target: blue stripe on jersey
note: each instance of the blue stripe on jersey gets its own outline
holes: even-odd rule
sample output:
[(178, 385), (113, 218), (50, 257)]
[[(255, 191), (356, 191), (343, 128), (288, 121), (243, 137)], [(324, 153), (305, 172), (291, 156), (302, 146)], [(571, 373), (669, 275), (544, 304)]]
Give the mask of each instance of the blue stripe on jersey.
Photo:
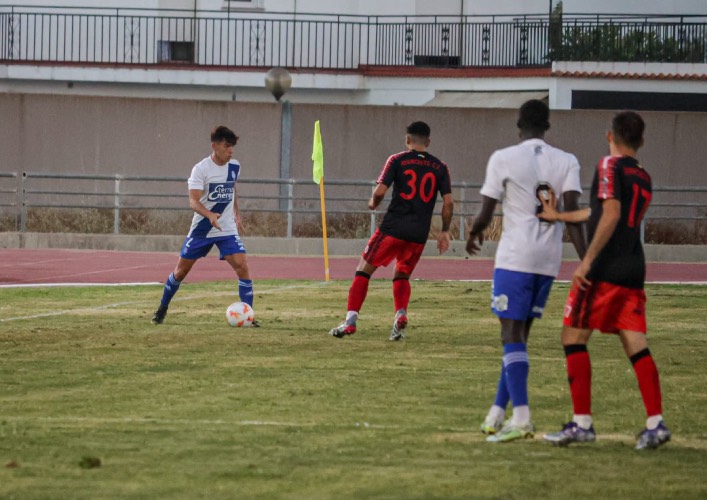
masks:
[(240, 169), (240, 165), (236, 163), (229, 163), (228, 166), (228, 181), (233, 181), (234, 183), (237, 179), (239, 174)]
[[(203, 218), (197, 225), (193, 231), (189, 235), (189, 237), (198, 238), (205, 238), (209, 232), (213, 227), (210, 222), (208, 218)], [(209, 210), (214, 213), (222, 214), (225, 209), (229, 204), (229, 202), (222, 203), (217, 203)]]

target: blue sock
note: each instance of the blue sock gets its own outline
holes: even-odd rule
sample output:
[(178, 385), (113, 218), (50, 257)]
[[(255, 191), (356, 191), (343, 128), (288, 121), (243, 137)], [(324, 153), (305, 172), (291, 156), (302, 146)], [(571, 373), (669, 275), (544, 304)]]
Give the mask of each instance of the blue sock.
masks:
[(180, 286), (181, 282), (176, 280), (173, 273), (171, 273), (165, 283), (163, 294), (161, 301), (161, 306), (168, 307), (173, 297), (177, 292)]
[(238, 283), (239, 293), (240, 300), (253, 308), (253, 281), (249, 279), (239, 279)]
[(505, 370), (502, 361), (502, 365), (498, 383), (497, 391), (495, 400), (494, 405), (505, 409), (510, 399), (510, 394), (506, 383)]
[(511, 400), (514, 407), (524, 406), (528, 406), (528, 399), (527, 382), (529, 370), (529, 361), (526, 344), (522, 343), (504, 344), (504, 354), (503, 359), (506, 383)]

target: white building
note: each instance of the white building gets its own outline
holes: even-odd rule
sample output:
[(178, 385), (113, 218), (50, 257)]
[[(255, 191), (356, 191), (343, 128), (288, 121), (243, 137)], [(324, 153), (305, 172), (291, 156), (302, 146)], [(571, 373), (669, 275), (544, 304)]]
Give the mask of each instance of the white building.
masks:
[[(685, 97), (684, 106), (696, 110), (707, 96), (707, 59), (688, 63), (598, 62), (556, 62), (546, 65), (548, 24), (520, 27), (517, 19), (547, 17), (557, 0), (531, 0), (507, 2), (460, 0), (236, 0), (71, 0), (71, 9), (46, 7), (46, 0), (27, 0), (0, 7), (0, 91), (248, 101), (272, 100), (264, 85), (264, 75), (271, 66), (287, 66), (292, 74), (292, 87), (286, 95), (291, 102), (375, 105), (514, 107), (529, 97), (547, 98), (552, 108), (592, 107), (607, 92), (627, 98), (638, 95), (641, 100), (673, 107)], [(639, 18), (648, 14), (687, 17), (686, 21), (707, 44), (707, 0), (596, 0), (589, 5), (583, 0), (563, 0), (564, 16), (578, 14), (631, 15)], [(662, 21), (676, 24), (676, 18), (666, 18)]]

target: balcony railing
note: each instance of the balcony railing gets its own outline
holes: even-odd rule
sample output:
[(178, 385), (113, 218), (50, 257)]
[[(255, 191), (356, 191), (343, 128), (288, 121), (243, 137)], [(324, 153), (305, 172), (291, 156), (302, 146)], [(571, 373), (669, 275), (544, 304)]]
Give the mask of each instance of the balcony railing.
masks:
[(489, 67), (541, 67), (550, 65), (554, 60), (707, 62), (707, 16), (527, 16), (351, 16), (175, 10), (0, 6), (0, 62), (118, 65), (182, 65), (204, 67), (275, 67), (351, 70), (366, 66)]

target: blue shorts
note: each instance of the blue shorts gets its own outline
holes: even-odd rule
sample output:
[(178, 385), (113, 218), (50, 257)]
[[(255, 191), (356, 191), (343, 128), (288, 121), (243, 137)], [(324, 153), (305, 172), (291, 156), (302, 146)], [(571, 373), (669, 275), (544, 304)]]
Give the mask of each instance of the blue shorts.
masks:
[(186, 259), (191, 259), (195, 260), (206, 256), (215, 243), (220, 253), (219, 257), (222, 261), (228, 255), (240, 253), (247, 253), (243, 244), (238, 235), (225, 236), (212, 238), (195, 238), (187, 237), (184, 242), (179, 256)]
[(554, 278), (550, 276), (500, 269), (495, 269), (493, 277), (491, 310), (500, 318), (524, 321), (531, 318), (541, 318)]

